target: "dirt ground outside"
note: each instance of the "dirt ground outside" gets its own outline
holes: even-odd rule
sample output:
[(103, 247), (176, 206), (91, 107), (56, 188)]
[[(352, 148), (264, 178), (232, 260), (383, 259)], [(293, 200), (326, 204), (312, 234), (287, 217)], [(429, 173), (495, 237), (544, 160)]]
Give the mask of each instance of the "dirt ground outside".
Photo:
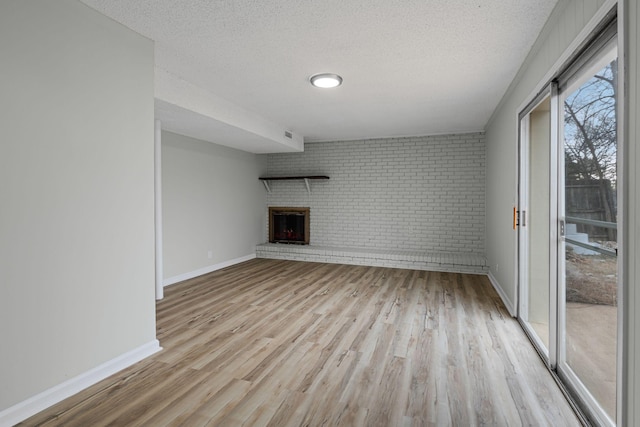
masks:
[(617, 306), (617, 259), (615, 258), (603, 255), (582, 255), (574, 253), (571, 249), (567, 248), (566, 255), (566, 298), (567, 302), (571, 302), (606, 305), (613, 306)]

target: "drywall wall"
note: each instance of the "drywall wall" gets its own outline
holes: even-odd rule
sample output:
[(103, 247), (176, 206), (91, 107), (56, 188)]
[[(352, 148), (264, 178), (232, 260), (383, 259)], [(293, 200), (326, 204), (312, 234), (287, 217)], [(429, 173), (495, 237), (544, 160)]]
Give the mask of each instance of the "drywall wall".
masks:
[(222, 263), (255, 255), (256, 245), (261, 242), (264, 231), (264, 211), (266, 192), (259, 178), (265, 169), (266, 159), (262, 156), (241, 151), (169, 132), (162, 132), (162, 172), (164, 277), (173, 284), (172, 278), (186, 278), (193, 272), (197, 274)]
[(0, 412), (124, 354), (155, 341), (153, 159), (153, 43), (76, 1), (3, 0), (0, 4), (0, 50), (3, 64), (0, 68), (0, 278)]
[(487, 188), (486, 201), (487, 207), (486, 224), (487, 236), (486, 247), (487, 261), (495, 278), (511, 306), (516, 306), (516, 233), (513, 229), (512, 209), (517, 203), (517, 159), (518, 137), (518, 114), (525, 103), (531, 101), (536, 91), (540, 90), (557, 62), (601, 7), (604, 0), (566, 0), (558, 3), (524, 63), (492, 117), (486, 129), (487, 159)]
[[(484, 254), (485, 142), (483, 133), (462, 134), (337, 142), (307, 143), (303, 153), (269, 154), (267, 175), (274, 176), (329, 175), (329, 181), (312, 181), (309, 193), (303, 181), (271, 181), (272, 192), (267, 197), (268, 206), (310, 207), (310, 239), (312, 245), (371, 249)], [(263, 221), (268, 221), (265, 208)]]

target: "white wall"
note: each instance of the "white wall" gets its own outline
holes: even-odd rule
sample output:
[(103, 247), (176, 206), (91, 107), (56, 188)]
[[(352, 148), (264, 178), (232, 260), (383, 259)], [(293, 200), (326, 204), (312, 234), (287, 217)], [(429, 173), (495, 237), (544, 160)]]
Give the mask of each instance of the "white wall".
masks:
[(153, 43), (75, 1), (3, 0), (0, 4), (0, 132), (0, 340), (0, 411), (139, 347), (155, 341), (153, 191)]
[(524, 103), (531, 100), (534, 91), (538, 90), (546, 75), (578, 35), (604, 2), (603, 0), (569, 0), (559, 2), (500, 104), (492, 116), (486, 129), (487, 151), (487, 217), (486, 228), (487, 232), (486, 251), (491, 272), (513, 307), (516, 302), (516, 282), (515, 278), (516, 256), (516, 233), (513, 229), (512, 208), (516, 206), (517, 186), (517, 158), (518, 136), (517, 132), (518, 122), (517, 116)]
[[(399, 250), (457, 252), (484, 254), (485, 174), (485, 142), (483, 133), (462, 134), (338, 142), (308, 143), (304, 153), (268, 154), (268, 176), (329, 175), (329, 181), (312, 181), (310, 194), (302, 181), (271, 181), (272, 193), (267, 196), (268, 206), (310, 207), (310, 241), (314, 246), (350, 247), (381, 250)], [(264, 209), (264, 219), (267, 223), (267, 210)]]
[(265, 169), (265, 157), (244, 152), (169, 132), (162, 132), (162, 174), (164, 269), (165, 281), (170, 283), (214, 269), (216, 265), (255, 255), (256, 245), (262, 241), (264, 226), (265, 189), (259, 179)]

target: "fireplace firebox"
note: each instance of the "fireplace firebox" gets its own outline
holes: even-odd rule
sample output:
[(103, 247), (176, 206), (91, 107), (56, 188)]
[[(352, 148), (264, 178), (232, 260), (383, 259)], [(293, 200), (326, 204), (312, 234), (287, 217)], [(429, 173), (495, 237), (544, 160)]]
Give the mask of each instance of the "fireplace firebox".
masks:
[(269, 207), (269, 242), (276, 243), (309, 244), (309, 208), (283, 207)]

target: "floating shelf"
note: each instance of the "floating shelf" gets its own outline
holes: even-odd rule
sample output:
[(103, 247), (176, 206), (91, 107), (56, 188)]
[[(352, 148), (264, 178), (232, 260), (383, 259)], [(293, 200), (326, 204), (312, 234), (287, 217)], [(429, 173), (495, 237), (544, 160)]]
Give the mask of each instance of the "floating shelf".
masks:
[(268, 193), (272, 193), (269, 185), (269, 181), (284, 180), (304, 180), (307, 190), (310, 194), (311, 191), (310, 180), (326, 180), (330, 179), (329, 176), (317, 175), (312, 176), (292, 176), (270, 177), (261, 177), (259, 178), (263, 183)]

